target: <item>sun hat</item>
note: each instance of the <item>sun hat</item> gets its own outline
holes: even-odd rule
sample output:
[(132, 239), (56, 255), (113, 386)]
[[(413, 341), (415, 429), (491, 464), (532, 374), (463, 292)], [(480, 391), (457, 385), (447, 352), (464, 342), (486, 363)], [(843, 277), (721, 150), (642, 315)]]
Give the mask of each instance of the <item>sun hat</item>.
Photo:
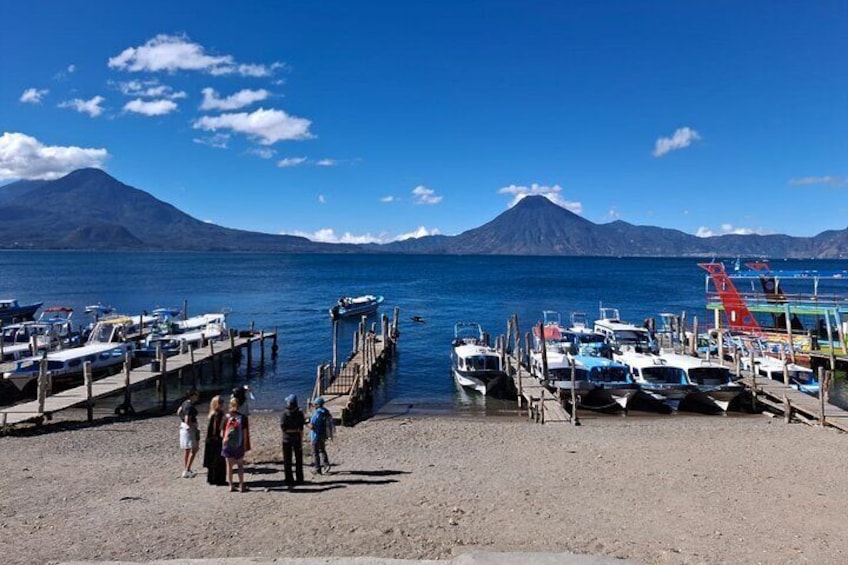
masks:
[(289, 394), (285, 399), (285, 402), (287, 406), (296, 406), (297, 404), (297, 396), (293, 394)]
[(318, 405), (320, 406), (324, 404), (325, 401), (324, 400), (322, 397), (318, 397), (313, 400), (313, 404)]

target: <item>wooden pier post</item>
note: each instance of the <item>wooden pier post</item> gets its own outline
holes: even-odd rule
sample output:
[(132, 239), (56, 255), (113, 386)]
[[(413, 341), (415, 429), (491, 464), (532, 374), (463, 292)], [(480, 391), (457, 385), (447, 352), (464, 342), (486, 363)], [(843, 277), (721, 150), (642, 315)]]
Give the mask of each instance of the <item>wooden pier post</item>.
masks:
[(229, 332), (230, 351), (230, 355), (232, 366), (232, 377), (236, 378), (237, 375), (238, 363), (235, 346), (235, 333), (233, 329), (230, 329)]
[[(252, 371), (252, 364), (253, 336), (253, 332), (251, 328), (250, 336), (247, 341), (246, 348), (246, 352), (247, 354), (246, 358), (247, 370), (246, 368), (248, 374)], [(253, 326), (253, 323), (250, 324)]]
[(723, 330), (719, 328), (715, 331), (717, 331), (717, 342), (719, 363), (724, 364), (724, 341), (723, 337), (724, 335)]
[(272, 359), (276, 359), (278, 354), (278, 344), (277, 339), (279, 331), (277, 326), (275, 326), (273, 337), (272, 336), (271, 357)]
[(188, 301), (186, 298), (183, 303), (182, 314), (182, 319), (184, 320), (188, 318)]
[(546, 347), (546, 339), (544, 333), (544, 327), (543, 322), (540, 321), (538, 325), (539, 332), (540, 338), (541, 349), (542, 363), (542, 380), (546, 383), (548, 379), (548, 369)]
[(216, 360), (213, 340), (208, 341), (210, 360), (212, 367), (213, 382), (218, 382), (220, 377)]
[(198, 387), (198, 372), (195, 361), (194, 347), (189, 346), (189, 350), (191, 367), (192, 375), (192, 387), (197, 390)]
[(689, 352), (691, 356), (697, 356), (698, 354), (697, 346), (698, 346), (699, 325), (699, 321), (697, 316), (693, 316), (693, 329), (692, 338), (689, 344)]
[(260, 333), (260, 367), (264, 368), (265, 362), (265, 344), (266, 338), (264, 328)]
[(323, 396), (325, 391), (324, 382), (324, 364), (317, 366), (316, 375), (316, 380), (317, 396)]
[(86, 402), (87, 422), (93, 422), (93, 408), (94, 404), (93, 399), (93, 384), (91, 362), (89, 361), (84, 361), (83, 368), (84, 382), (86, 390)]
[[(166, 381), (167, 369), (167, 358), (164, 351), (161, 353), (160, 364), (160, 375), (159, 380), (162, 396), (162, 406), (163, 412), (167, 407), (167, 385)], [(129, 370), (127, 373), (127, 379), (129, 379)], [(127, 388), (129, 394), (129, 385)]]
[(784, 408), (784, 422), (787, 424), (791, 423), (792, 417), (792, 408), (791, 403), (785, 391), (784, 390), (782, 397)]
[(38, 413), (43, 415), (47, 391), (47, 358), (42, 358), (39, 363), (39, 372), (37, 386), (38, 387), (37, 391)]
[(576, 382), (576, 367), (573, 359), (569, 357), (569, 362), (571, 370), (570, 372), (571, 390), (571, 402), (572, 406), (571, 415), (571, 424), (579, 427), (580, 423), (577, 413)]
[(827, 374), (825, 368), (820, 366), (818, 369), (818, 377), (820, 385), (819, 395), (820, 405), (820, 424), (823, 428), (826, 424), (826, 404), (825, 391), (827, 383)]
[[(127, 352), (125, 355), (125, 361), (123, 366), (124, 380), (124, 398), (123, 405), (118, 408), (123, 407), (123, 414), (132, 414), (134, 411), (132, 407), (131, 400), (130, 371), (131, 373), (131, 353)], [(160, 349), (158, 352), (162, 359), (164, 358), (164, 354)], [(160, 361), (160, 367), (162, 367), (162, 361)], [(122, 412), (119, 409), (118, 413)]]

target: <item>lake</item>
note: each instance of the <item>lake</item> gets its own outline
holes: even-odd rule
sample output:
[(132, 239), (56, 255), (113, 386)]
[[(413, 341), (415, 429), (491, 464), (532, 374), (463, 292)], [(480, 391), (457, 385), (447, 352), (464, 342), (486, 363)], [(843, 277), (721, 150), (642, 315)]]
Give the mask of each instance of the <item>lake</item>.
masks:
[[(279, 409), (286, 394), (295, 393), (304, 399), (312, 390), (317, 365), (332, 358), (332, 327), (327, 310), (342, 295), (377, 294), (386, 298), (379, 312), (390, 314), (399, 307), (400, 339), (396, 361), (377, 396), (375, 408), (392, 411), (402, 408), (438, 412), (478, 411), (497, 412), (506, 407), (458, 392), (451, 377), (449, 356), (454, 324), (458, 321), (478, 321), (493, 338), (505, 332), (508, 317), (517, 313), (523, 335), (541, 318), (542, 310), (558, 310), (566, 321), (572, 311), (586, 312), (590, 320), (597, 317), (600, 305), (618, 308), (623, 319), (638, 323), (661, 312), (686, 313), (688, 321), (696, 315), (702, 323), (713, 319), (705, 307), (705, 273), (695, 259), (464, 256), (355, 255), (297, 255), (237, 253), (173, 253), (4, 251), (0, 253), (0, 295), (25, 302), (42, 301), (47, 305), (73, 306), (78, 323), (89, 323), (83, 307), (98, 302), (116, 307), (120, 313), (135, 314), (158, 307), (181, 307), (187, 300), (189, 314), (226, 309), (230, 328), (246, 329), (252, 321), (257, 329), (278, 330), (279, 357), (248, 377), (255, 396), (254, 409)], [(846, 262), (812, 261), (781, 261), (780, 269), (846, 269)], [(349, 352), (355, 323), (344, 324), (340, 352)], [(414, 323), (411, 316), (419, 316), (425, 323)]]

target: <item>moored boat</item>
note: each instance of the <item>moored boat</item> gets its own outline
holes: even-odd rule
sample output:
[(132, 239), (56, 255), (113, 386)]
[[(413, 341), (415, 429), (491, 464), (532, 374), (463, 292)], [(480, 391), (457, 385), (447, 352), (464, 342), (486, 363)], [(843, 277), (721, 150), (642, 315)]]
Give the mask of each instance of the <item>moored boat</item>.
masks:
[(0, 299), (0, 322), (7, 323), (11, 323), (34, 320), (36, 311), (41, 307), (43, 303), (20, 304), (17, 299)]
[(503, 392), (508, 380), (498, 351), (486, 342), (481, 326), (475, 322), (458, 322), (455, 327), (451, 353), (451, 364), (453, 376), (457, 383), (463, 387), (474, 390), (485, 395), (499, 394)]
[(594, 331), (604, 335), (608, 344), (617, 352), (629, 350), (639, 353), (659, 353), (658, 345), (645, 326), (638, 326), (621, 320), (618, 309), (606, 307), (600, 307), (600, 318), (595, 321), (593, 327)]
[(674, 353), (662, 353), (661, 357), (669, 364), (683, 369), (689, 382), (698, 387), (698, 390), (707, 395), (717, 407), (723, 411), (727, 411), (731, 404), (743, 394), (745, 390), (743, 386), (735, 381), (729, 368), (719, 363), (706, 359)]

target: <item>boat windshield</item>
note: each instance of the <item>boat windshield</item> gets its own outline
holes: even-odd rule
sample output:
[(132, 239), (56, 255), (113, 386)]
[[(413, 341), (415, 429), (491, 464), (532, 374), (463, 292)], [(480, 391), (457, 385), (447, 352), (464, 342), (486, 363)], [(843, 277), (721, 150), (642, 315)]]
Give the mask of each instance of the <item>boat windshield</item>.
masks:
[(682, 384), (686, 382), (685, 373), (683, 369), (677, 367), (663, 366), (652, 366), (643, 368), (641, 372), (642, 377), (648, 382), (657, 384), (661, 383), (674, 384)]
[(689, 378), (691, 382), (700, 385), (719, 385), (731, 382), (730, 369), (723, 367), (697, 367), (689, 369)]
[(647, 331), (629, 330), (615, 330), (615, 339), (619, 344), (626, 345), (650, 345), (650, 340)]
[(489, 355), (476, 355), (465, 358), (465, 365), (467, 370), (483, 371), (487, 370), (496, 371), (500, 370), (500, 360), (497, 356)]
[(625, 367), (613, 366), (607, 367), (596, 367), (591, 370), (591, 380), (595, 382), (603, 382), (607, 383), (616, 382), (629, 382), (630, 380), (628, 372)]

